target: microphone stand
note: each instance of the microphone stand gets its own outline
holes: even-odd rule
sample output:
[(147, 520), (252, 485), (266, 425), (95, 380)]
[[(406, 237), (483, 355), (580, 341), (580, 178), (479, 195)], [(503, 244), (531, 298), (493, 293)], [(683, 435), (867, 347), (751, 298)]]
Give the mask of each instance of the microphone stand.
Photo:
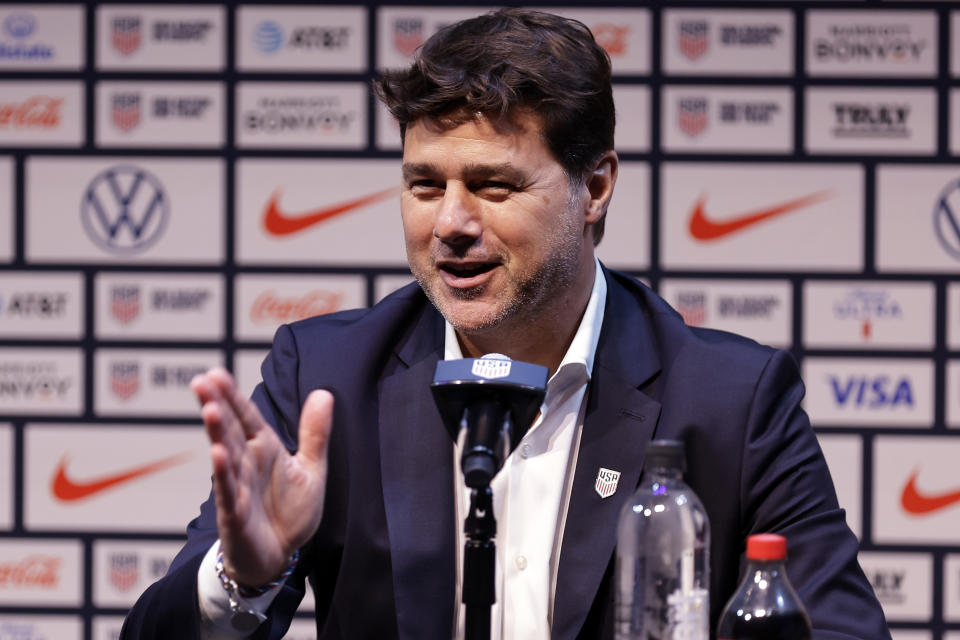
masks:
[(466, 538), (464, 549), (462, 599), (466, 609), (465, 626), (465, 640), (489, 640), (491, 629), (491, 607), (495, 601), (495, 544), (496, 524), (493, 512), (492, 492), (488, 484), (486, 487), (472, 489), (469, 512), (466, 518), (464, 527)]

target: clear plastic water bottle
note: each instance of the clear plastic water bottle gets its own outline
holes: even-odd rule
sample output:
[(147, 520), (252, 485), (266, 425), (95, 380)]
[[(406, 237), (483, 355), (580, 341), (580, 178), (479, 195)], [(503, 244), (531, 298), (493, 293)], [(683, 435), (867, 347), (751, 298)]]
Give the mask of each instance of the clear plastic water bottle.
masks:
[(681, 441), (655, 440), (649, 444), (639, 489), (622, 510), (619, 519), (615, 579), (615, 640), (709, 640), (709, 562), (710, 530), (708, 517), (699, 498), (683, 480), (686, 463), (684, 445)]
[(785, 569), (786, 539), (776, 534), (758, 534), (747, 537), (747, 555), (748, 565), (742, 582), (724, 609), (718, 625), (718, 640), (811, 640), (811, 625), (807, 614), (799, 598), (787, 578)]

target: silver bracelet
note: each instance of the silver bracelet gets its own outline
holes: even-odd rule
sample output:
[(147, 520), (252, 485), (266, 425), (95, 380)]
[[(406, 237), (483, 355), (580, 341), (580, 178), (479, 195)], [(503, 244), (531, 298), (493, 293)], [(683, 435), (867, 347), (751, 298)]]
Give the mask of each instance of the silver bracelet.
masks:
[(299, 560), (299, 551), (295, 551), (291, 557), (285, 570), (277, 579), (259, 587), (248, 587), (240, 585), (226, 574), (223, 563), (223, 554), (221, 549), (218, 553), (215, 567), (218, 578), (228, 597), (231, 613), (230, 624), (235, 630), (246, 633), (252, 632), (267, 618), (265, 614), (248, 605), (244, 599), (257, 597), (278, 586), (282, 585), (292, 573)]

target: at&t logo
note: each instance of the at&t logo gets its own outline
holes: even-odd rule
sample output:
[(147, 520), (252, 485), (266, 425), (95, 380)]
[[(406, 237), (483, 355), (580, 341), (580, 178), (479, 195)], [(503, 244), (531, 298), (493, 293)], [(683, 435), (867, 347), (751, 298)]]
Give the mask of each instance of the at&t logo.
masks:
[(162, 234), (169, 219), (169, 200), (160, 181), (146, 170), (133, 166), (117, 166), (106, 170), (93, 179), (88, 187), (81, 203), (81, 217), (84, 228), (90, 238), (99, 246), (111, 253), (127, 255), (142, 252), (152, 245)]

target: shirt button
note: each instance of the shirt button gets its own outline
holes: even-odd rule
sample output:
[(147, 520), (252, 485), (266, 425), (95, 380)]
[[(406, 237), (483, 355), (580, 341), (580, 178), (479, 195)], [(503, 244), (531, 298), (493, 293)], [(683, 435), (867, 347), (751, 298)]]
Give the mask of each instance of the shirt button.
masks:
[(522, 555), (518, 555), (515, 560), (517, 568), (521, 571), (525, 570), (527, 566), (527, 561), (526, 557)]
[(528, 444), (524, 444), (521, 449), (521, 456), (525, 459), (530, 457), (531, 455), (531, 446)]

